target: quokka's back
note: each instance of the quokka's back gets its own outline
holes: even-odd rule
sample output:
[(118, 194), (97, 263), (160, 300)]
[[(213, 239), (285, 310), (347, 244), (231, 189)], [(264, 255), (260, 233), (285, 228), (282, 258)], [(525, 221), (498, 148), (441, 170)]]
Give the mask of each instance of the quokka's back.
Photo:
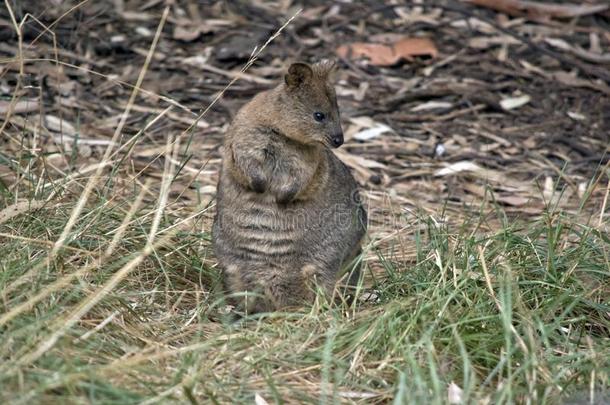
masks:
[(283, 82), (273, 89), (260, 93), (239, 111), (225, 136), (222, 166), (218, 182), (217, 207), (213, 233), (214, 250), (222, 269), (226, 288), (235, 297), (231, 300), (249, 313), (280, 309), (305, 303), (313, 298), (315, 285), (330, 295), (342, 270), (351, 271), (350, 283), (357, 281), (360, 269), (351, 262), (360, 254), (361, 241), (365, 233), (366, 213), (361, 205), (356, 182), (347, 168), (330, 150), (344, 143), (334, 88), (329, 80), (330, 64), (321, 63), (313, 65), (295, 63), (290, 66)]

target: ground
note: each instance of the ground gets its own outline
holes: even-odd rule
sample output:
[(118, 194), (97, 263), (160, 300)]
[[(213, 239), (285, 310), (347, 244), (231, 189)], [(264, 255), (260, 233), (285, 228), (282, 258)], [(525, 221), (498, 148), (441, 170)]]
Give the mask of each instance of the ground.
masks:
[[(571, 7), (565, 2), (540, 2), (539, 10), (514, 6), (522, 1), (329, 2), (315, 1), (15, 1), (7, 0), (0, 9), (0, 370), (0, 398), (15, 403), (272, 403), (320, 402), (397, 403), (606, 403), (610, 364), (610, 278), (608, 193), (610, 189), (610, 10), (598, 0)], [(336, 152), (358, 179), (369, 214), (369, 230), (362, 259), (367, 270), (359, 296), (353, 303), (328, 303), (321, 296), (312, 307), (235, 321), (222, 301), (217, 264), (209, 245), (222, 137), (236, 111), (255, 94), (276, 84), (291, 61), (314, 62), (323, 59), (337, 60), (336, 85), (347, 143)], [(391, 44), (406, 38), (429, 38), (425, 50), (403, 49), (405, 57), (388, 64), (356, 57), (357, 43)]]

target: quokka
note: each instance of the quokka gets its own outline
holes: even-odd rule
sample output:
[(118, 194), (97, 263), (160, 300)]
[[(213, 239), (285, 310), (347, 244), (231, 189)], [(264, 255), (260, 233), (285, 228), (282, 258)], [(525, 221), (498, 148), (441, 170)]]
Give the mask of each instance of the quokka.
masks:
[(333, 67), (330, 63), (294, 63), (289, 68), (282, 83), (270, 90), (261, 92), (239, 110), (225, 136), (223, 147), (223, 160), (218, 182), (217, 207), (213, 230), (213, 247), (222, 271), (226, 291), (242, 297), (233, 300), (241, 309), (251, 313), (276, 310), (303, 304), (314, 299), (314, 285), (331, 295), (339, 275), (349, 267), (349, 283), (353, 285), (358, 280), (360, 267), (352, 262), (361, 253), (361, 242), (365, 233), (367, 214), (360, 201), (357, 184), (347, 167), (330, 150), (341, 146), (344, 140), (334, 88), (329, 76)]

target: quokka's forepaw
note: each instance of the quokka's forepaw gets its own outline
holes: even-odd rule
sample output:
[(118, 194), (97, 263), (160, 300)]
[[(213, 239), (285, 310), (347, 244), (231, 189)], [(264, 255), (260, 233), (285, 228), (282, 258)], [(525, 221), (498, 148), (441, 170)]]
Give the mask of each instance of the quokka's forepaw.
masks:
[(267, 181), (261, 176), (253, 176), (250, 182), (250, 186), (252, 190), (258, 193), (264, 193), (267, 189)]
[(316, 279), (314, 278), (320, 274), (320, 273), (319, 269), (315, 266), (312, 264), (307, 264), (301, 268), (301, 273), (303, 277), (306, 281)]
[(293, 201), (295, 198), (298, 192), (298, 188), (293, 186), (291, 187), (284, 188), (279, 191), (276, 196), (276, 202), (279, 204), (286, 204)]

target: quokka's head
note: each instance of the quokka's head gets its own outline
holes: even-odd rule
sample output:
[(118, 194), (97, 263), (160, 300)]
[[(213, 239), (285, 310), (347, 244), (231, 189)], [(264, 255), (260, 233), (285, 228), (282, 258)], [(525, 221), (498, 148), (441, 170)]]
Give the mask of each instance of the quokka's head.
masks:
[(287, 136), (296, 141), (305, 144), (312, 144), (321, 143), (326, 146), (336, 148), (342, 145), (344, 140), (340, 120), (340, 116), (334, 88), (329, 76), (334, 68), (334, 64), (329, 62), (321, 62), (311, 65), (304, 63), (293, 63), (286, 72), (282, 89), (281, 122), (281, 129)]

